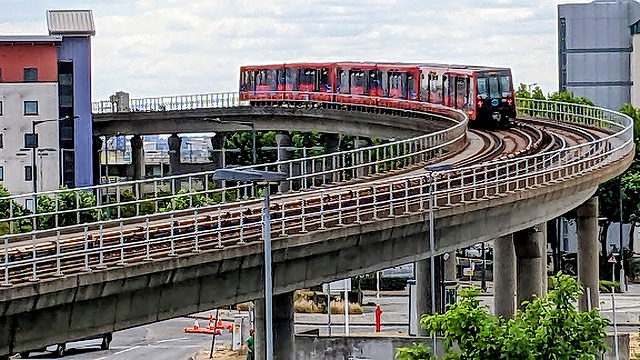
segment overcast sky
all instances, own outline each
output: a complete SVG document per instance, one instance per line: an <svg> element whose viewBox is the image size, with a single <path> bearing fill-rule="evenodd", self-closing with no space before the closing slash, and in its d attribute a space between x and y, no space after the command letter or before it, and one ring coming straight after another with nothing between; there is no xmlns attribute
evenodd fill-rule
<svg viewBox="0 0 640 360"><path fill-rule="evenodd" d="M102 100L116 91L128 91L133 99L139 97L230 91L237 91L240 65L306 61L325 61L348 60L355 61L434 62L504 66L512 67L515 83L538 83L546 93L557 90L557 4L587 1L566 0L289 0L0 0L0 34L46 34L46 9L93 9L97 35L92 39L93 100Z"/></svg>

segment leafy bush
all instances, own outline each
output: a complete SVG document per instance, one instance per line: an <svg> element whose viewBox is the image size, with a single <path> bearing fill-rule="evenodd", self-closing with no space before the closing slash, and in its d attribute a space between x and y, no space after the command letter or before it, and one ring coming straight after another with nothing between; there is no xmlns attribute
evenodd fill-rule
<svg viewBox="0 0 640 360"><path fill-rule="evenodd" d="M514 318L504 319L488 314L476 297L480 294L480 290L474 287L462 289L457 303L452 305L445 314L423 315L420 322L423 327L431 332L435 332L445 337L446 359L484 360L499 359L545 360L550 359L593 359L599 352L607 350L604 344L604 329L608 324L608 320L601 318L595 309L589 312L580 312L573 305L583 293L575 279L558 274L549 279L550 290L547 295L523 304L524 309L517 312ZM397 355L404 359L430 359L428 353L420 352L425 349L415 346L398 350ZM455 341L460 351L454 351L451 346ZM422 357L407 357L409 353Z"/></svg>

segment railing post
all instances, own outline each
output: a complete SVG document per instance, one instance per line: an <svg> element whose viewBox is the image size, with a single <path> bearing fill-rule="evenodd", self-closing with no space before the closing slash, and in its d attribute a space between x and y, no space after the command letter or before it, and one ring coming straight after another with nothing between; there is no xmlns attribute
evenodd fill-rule
<svg viewBox="0 0 640 360"><path fill-rule="evenodd" d="M194 209L194 247L193 252L200 252L199 246L199 242L198 217L198 208Z"/></svg>
<svg viewBox="0 0 640 360"><path fill-rule="evenodd" d="M124 266L123 265L125 264L124 257L124 240L123 225L123 221L119 221L119 231L120 251L120 261L119 259L118 265Z"/></svg>
<svg viewBox="0 0 640 360"><path fill-rule="evenodd" d="M371 188L372 196L372 220L376 220L378 219L377 212L377 204L376 187L374 184Z"/></svg>
<svg viewBox="0 0 640 360"><path fill-rule="evenodd" d="M106 268L105 267L104 262L103 241L103 226L102 222L99 226L99 263L97 267L97 268L102 269Z"/></svg>
<svg viewBox="0 0 640 360"><path fill-rule="evenodd" d="M169 256L176 256L174 240L174 215L172 212L170 215L170 251Z"/></svg>
<svg viewBox="0 0 640 360"><path fill-rule="evenodd" d="M301 228L300 233L305 233L307 232L305 224L305 203L306 203L304 199L301 199L300 204L301 202L300 210L301 208Z"/></svg>
<svg viewBox="0 0 640 360"><path fill-rule="evenodd" d="M32 277L28 280L33 281L37 281L39 280L37 274L37 265L36 261L37 261L36 240L36 235L34 232L32 235L32 261L33 259L32 268Z"/></svg>
<svg viewBox="0 0 640 360"><path fill-rule="evenodd" d="M57 276L61 276L63 275L61 269L61 262L60 258L61 254L60 243L60 230L57 230L56 233L56 271L55 275Z"/></svg>
<svg viewBox="0 0 640 360"><path fill-rule="evenodd" d="M286 220L285 221L286 214L286 210L285 205L286 207L286 203L283 199L281 207L282 214L281 212L281 234L282 236L286 236L286 226L285 228Z"/></svg>
<svg viewBox="0 0 640 360"><path fill-rule="evenodd" d="M1 285L4 286L9 286L11 285L9 279L9 246L8 248L9 243L9 239L7 235L5 235L4 238L4 277L3 281Z"/></svg>
<svg viewBox="0 0 640 360"><path fill-rule="evenodd" d="M239 240L238 244L243 244L244 242L244 214L242 210L243 209L240 209L239 214Z"/></svg>
<svg viewBox="0 0 640 360"><path fill-rule="evenodd" d="M84 259L84 271L88 272L91 270L89 266L89 255L88 250L89 246L88 241L88 227L84 225L83 229L84 247L84 254L85 252Z"/></svg>
<svg viewBox="0 0 640 360"><path fill-rule="evenodd" d="M146 252L145 256L145 260L148 261L152 260L150 256L150 226L149 219L148 215L145 219L145 228L146 232L145 237L145 248Z"/></svg>
<svg viewBox="0 0 640 360"><path fill-rule="evenodd" d="M322 191L320 194L320 229L326 229L325 225L324 210L324 194Z"/></svg>

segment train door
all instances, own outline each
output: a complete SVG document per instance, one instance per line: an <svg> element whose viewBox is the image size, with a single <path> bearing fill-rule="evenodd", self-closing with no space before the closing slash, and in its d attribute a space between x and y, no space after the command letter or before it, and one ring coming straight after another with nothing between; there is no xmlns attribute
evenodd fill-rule
<svg viewBox="0 0 640 360"><path fill-rule="evenodd" d="M455 101L454 96L455 98L454 90L452 86L450 86L453 77L453 81L455 82L455 75L445 74L443 76L443 95L444 93L443 105L446 106L451 107L452 105Z"/></svg>
<svg viewBox="0 0 640 360"><path fill-rule="evenodd" d="M429 93L428 102L435 104L441 104L443 99L443 80L440 78L444 77L440 75L434 71L433 72L429 72L428 76L429 84Z"/></svg>
<svg viewBox="0 0 640 360"><path fill-rule="evenodd" d="M323 67L323 68L318 69L317 79L316 94L313 95L313 99L324 101L333 101L333 87L332 80L333 74L330 68Z"/></svg>
<svg viewBox="0 0 640 360"><path fill-rule="evenodd" d="M368 70L369 79L368 90L368 96L382 97L382 79L381 72L377 70Z"/></svg>
<svg viewBox="0 0 640 360"><path fill-rule="evenodd" d="M255 89L254 75L254 71L241 68L240 85L240 100L248 100L252 96Z"/></svg>
<svg viewBox="0 0 640 360"><path fill-rule="evenodd" d="M471 109L471 102L469 82L469 76L459 75L455 79L455 104L454 106L458 109L467 110Z"/></svg>
<svg viewBox="0 0 640 360"><path fill-rule="evenodd" d="M256 78L255 78L257 98L266 99L272 98L275 94L277 87L277 82L276 73L275 69L262 69L256 71Z"/></svg>

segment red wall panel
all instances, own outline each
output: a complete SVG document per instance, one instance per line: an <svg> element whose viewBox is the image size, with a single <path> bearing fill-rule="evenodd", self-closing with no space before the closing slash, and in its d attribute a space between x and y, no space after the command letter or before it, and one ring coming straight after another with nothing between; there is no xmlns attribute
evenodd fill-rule
<svg viewBox="0 0 640 360"><path fill-rule="evenodd" d="M1 82L23 82L23 72L24 68L37 68L37 82L53 82L57 81L57 56L56 47L52 44L4 44L0 43L0 60Z"/></svg>

